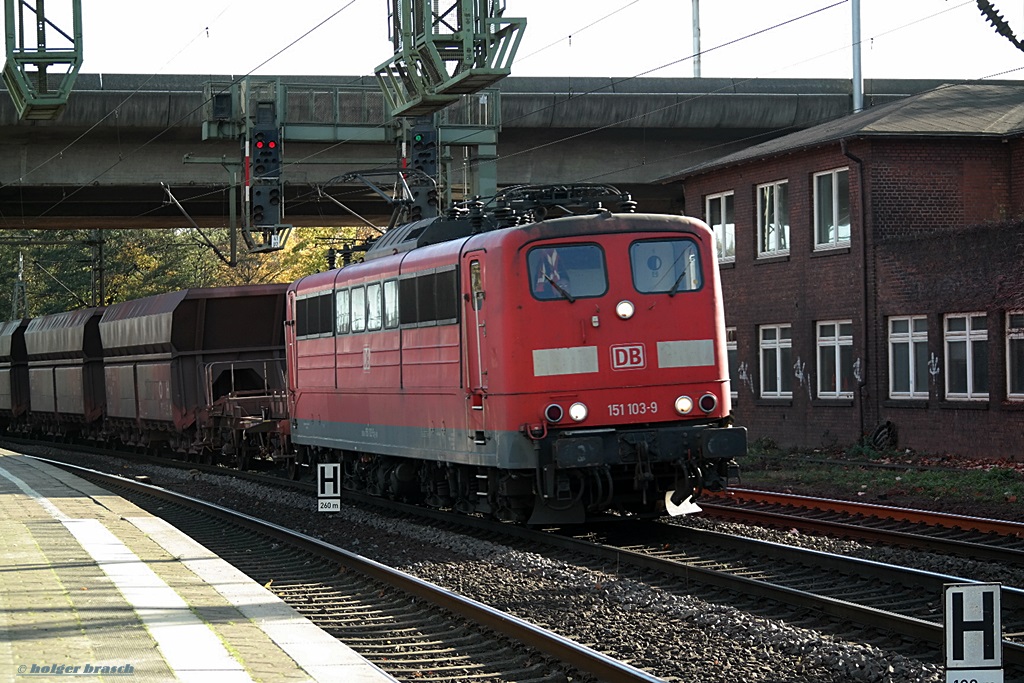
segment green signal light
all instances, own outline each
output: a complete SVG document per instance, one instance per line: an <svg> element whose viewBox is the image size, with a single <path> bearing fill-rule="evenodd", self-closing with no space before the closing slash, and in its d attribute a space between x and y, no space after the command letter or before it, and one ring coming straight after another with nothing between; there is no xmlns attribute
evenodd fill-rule
<svg viewBox="0 0 1024 683"><path fill-rule="evenodd" d="M414 137L414 141L417 142L421 142L423 139L423 134L421 133L416 133Z"/></svg>

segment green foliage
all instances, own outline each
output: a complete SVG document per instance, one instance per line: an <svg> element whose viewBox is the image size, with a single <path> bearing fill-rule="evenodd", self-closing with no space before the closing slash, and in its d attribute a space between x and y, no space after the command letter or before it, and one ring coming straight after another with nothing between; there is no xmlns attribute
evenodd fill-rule
<svg viewBox="0 0 1024 683"><path fill-rule="evenodd" d="M259 254L248 254L240 237L237 264L233 267L224 263L194 229L123 229L96 231L79 230L7 232L0 239L8 242L0 252L0 319L10 318L12 299L18 275L18 254L24 256L24 280L30 317L97 305L105 305L187 288L287 282L327 269L326 251L335 240L361 238L366 231L354 228L299 228L294 230L284 250ZM203 232L225 257L230 254L230 235L227 229L212 229ZM101 276L103 283L102 302L98 284Z"/></svg>
<svg viewBox="0 0 1024 683"><path fill-rule="evenodd" d="M850 446L845 449L846 456L852 459L878 460L887 457L893 457L894 451L879 451L872 445L867 437L862 437L858 442Z"/></svg>

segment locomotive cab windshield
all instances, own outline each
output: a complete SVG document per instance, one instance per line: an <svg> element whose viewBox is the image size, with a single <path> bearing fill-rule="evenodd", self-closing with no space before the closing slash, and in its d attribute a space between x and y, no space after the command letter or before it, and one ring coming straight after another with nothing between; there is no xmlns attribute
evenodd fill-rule
<svg viewBox="0 0 1024 683"><path fill-rule="evenodd" d="M666 292L671 296L680 291L695 291L701 288L703 281L697 244L692 239L659 239L638 241L630 245L630 259L634 288L640 293L657 293Z"/></svg>
<svg viewBox="0 0 1024 683"><path fill-rule="evenodd" d="M608 290L607 272L603 250L596 244L570 244L568 245L547 245L531 249L527 255L528 269L534 297L541 300L549 300L563 298L573 302L578 298L587 298L603 296Z"/></svg>

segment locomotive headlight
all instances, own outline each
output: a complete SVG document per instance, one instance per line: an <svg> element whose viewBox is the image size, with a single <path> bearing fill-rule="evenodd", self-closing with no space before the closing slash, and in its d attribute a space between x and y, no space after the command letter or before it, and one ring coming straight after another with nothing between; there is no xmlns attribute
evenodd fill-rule
<svg viewBox="0 0 1024 683"><path fill-rule="evenodd" d="M615 308L615 312L620 319L626 320L632 317L635 311L635 308L633 303L627 300L623 300L618 303Z"/></svg>
<svg viewBox="0 0 1024 683"><path fill-rule="evenodd" d="M569 417L576 422L581 422L587 418L589 412L587 406L579 401L571 405L569 409Z"/></svg>
<svg viewBox="0 0 1024 683"><path fill-rule="evenodd" d="M688 396L683 395L676 399L674 405L676 412L682 415L689 414L693 408L693 400Z"/></svg>

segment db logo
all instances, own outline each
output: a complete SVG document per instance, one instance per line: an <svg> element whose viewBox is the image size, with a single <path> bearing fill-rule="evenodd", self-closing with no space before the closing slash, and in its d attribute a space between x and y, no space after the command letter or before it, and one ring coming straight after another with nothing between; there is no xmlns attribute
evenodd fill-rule
<svg viewBox="0 0 1024 683"><path fill-rule="evenodd" d="M611 347L612 363L612 368L616 370L621 370L642 369L646 367L645 352L644 344L631 344L629 345L616 345Z"/></svg>

